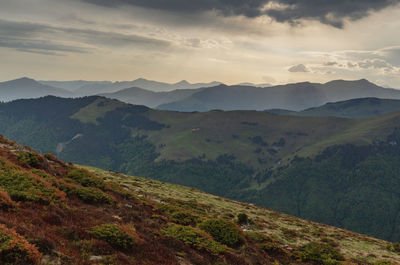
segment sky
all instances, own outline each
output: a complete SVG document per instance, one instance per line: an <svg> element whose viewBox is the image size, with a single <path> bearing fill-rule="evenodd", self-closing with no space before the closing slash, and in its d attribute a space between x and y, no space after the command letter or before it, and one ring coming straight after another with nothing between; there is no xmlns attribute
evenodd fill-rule
<svg viewBox="0 0 400 265"><path fill-rule="evenodd" d="M229 85L243 82L279 84L305 81L326 82L336 79L354 80L364 78L383 86L400 88L400 0L174 0L0 0L0 80L8 80L25 76L40 80L133 80L139 77L173 83L182 80L193 82L221 81Z"/></svg>

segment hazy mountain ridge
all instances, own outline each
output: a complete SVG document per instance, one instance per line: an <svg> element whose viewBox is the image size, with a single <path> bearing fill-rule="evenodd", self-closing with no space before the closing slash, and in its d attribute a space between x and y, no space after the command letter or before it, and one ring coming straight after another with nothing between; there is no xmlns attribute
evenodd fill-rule
<svg viewBox="0 0 400 265"><path fill-rule="evenodd" d="M170 84L148 80L141 78L133 81L117 82L66 81L43 81L43 83L63 87L59 88L44 85L31 79L24 78L2 83L0 85L4 87L2 92L3 100L7 101L22 98L35 98L48 95L53 95L65 97L77 97L95 95L99 95L133 104L168 110L189 112L196 111L207 111L215 109L228 110L252 110L281 109L299 111L323 105L329 102L341 101L358 98L373 97L385 99L400 99L400 91L398 90L380 87L364 79L355 81L336 80L324 84L305 82L285 85L261 87L237 85L229 86L215 82L207 83L191 84L186 81L182 81L175 84Z"/></svg>
<svg viewBox="0 0 400 265"><path fill-rule="evenodd" d="M119 81L115 82L107 81L85 81L81 80L77 81L40 81L41 83L62 87L75 92L76 96L89 96L101 94L106 93L112 93L131 88L135 87L147 90L154 92L165 92L180 89L195 89L214 86L221 84L222 83L216 81L208 83L196 83L192 84L185 80L172 84L150 80L142 78L137 79L132 81Z"/></svg>
<svg viewBox="0 0 400 265"><path fill-rule="evenodd" d="M124 102L137 105L144 105L153 108L157 107L157 106L171 102L178 101L186 98L197 92L205 88L191 89L177 89L172 91L166 92L155 92L136 87L132 87L130 88L124 89L114 93L108 93L100 94L98 95L113 99L117 99Z"/></svg>
<svg viewBox="0 0 400 265"><path fill-rule="evenodd" d="M395 99L400 99L400 90L382 88L363 79L356 81L348 81L338 80L329 82L324 84L304 82L300 83L261 88L246 86L226 86L222 85L212 88L204 89L183 100L162 105L158 107L159 109L179 111L206 111L214 109L229 110L254 110L277 109L282 109L298 111L314 107L320 106L329 102L341 101L350 99L368 97Z"/></svg>
<svg viewBox="0 0 400 265"><path fill-rule="evenodd" d="M60 88L57 88L42 84L32 79L24 77L19 79L9 81L0 83L0 101L10 101L20 99L37 98L50 95L64 97L69 97L73 95L71 92Z"/></svg>
<svg viewBox="0 0 400 265"><path fill-rule="evenodd" d="M376 116L390 113L400 111L400 100L387 99L369 98L358 98L356 99L328 103L319 107L312 108L297 112L288 110L280 109L275 109L265 110L265 112L280 115L309 116L328 116L348 118L363 118Z"/></svg>
<svg viewBox="0 0 400 265"><path fill-rule="evenodd" d="M80 89L84 86L89 85L95 85L93 84L100 85L107 85L113 83L109 81L87 81L83 80L65 81L54 81L40 80L37 82L47 85L60 88L71 91L75 91Z"/></svg>

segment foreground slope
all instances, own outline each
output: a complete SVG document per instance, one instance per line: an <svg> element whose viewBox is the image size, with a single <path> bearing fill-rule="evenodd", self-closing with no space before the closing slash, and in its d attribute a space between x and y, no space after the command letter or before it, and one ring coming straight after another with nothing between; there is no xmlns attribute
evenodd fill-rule
<svg viewBox="0 0 400 265"><path fill-rule="evenodd" d="M400 262L400 257L398 245L336 228L314 223L254 206L225 199L192 189L112 172L66 164L51 155L41 156L29 148L0 137L0 264L237 264L396 264Z"/></svg>
<svg viewBox="0 0 400 265"><path fill-rule="evenodd" d="M44 153L54 153L64 160L198 188L210 193L252 203L288 213L304 218L340 227L392 241L400 241L399 198L396 187L400 186L399 176L400 164L397 159L400 155L399 133L400 113L396 113L364 119L349 119L330 117L307 117L281 116L255 111L215 111L204 113L183 113L152 110L142 106L133 106L114 100L97 97L66 99L48 97L40 99L17 101L0 105L0 132L11 138L30 145Z"/></svg>

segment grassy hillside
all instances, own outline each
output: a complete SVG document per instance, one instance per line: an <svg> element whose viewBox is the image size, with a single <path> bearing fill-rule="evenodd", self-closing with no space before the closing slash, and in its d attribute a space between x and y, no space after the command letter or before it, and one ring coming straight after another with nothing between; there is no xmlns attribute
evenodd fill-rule
<svg viewBox="0 0 400 265"><path fill-rule="evenodd" d="M322 222L393 241L400 241L400 223L396 222L399 205L397 193L393 188L400 184L396 172L400 172L400 163L391 158L400 154L397 137L400 114L396 113L365 119L350 119L330 117L308 117L280 116L262 112L248 111L214 111L203 113L184 113L152 110L146 107L129 105L113 100L96 97L77 99L65 99L47 97L35 100L22 100L0 105L0 132L11 138L30 145L44 153L55 153L63 160L194 187L213 194L254 203L315 221ZM354 161L351 167L345 161ZM381 160L386 163L383 170Z"/></svg>
<svg viewBox="0 0 400 265"><path fill-rule="evenodd" d="M344 101L329 103L322 106L308 109L301 111L291 111L287 110L277 109L266 110L266 112L281 115L308 116L327 116L347 118L364 118L376 116L400 111L400 100L383 99L373 98L362 98L358 99L355 99Z"/></svg>
<svg viewBox="0 0 400 265"><path fill-rule="evenodd" d="M399 245L340 229L307 221L252 205L233 201L205 193L194 189L98 169L63 163L52 155L42 156L30 149L0 136L0 264L6 264L213 264L395 264L400 262Z"/></svg>
<svg viewBox="0 0 400 265"><path fill-rule="evenodd" d="M296 249L302 249L302 246L317 243L326 243L339 249L341 254L349 260L347 264L369 262L376 264L385 264L377 262L385 260L395 262L400 262L396 253L391 250L396 244L389 243L366 236L329 226L304 220L291 216L249 204L235 201L208 194L192 188L136 177L127 176L122 174L89 167L82 167L107 180L116 181L124 187L129 189L133 189L140 195L160 204L166 204L171 203L193 213L204 211L211 217L222 217L237 222L237 214L245 214L248 218L248 223L240 225L248 240L262 243L258 245L268 252L280 254L296 253ZM332 264L327 261L316 264Z"/></svg>

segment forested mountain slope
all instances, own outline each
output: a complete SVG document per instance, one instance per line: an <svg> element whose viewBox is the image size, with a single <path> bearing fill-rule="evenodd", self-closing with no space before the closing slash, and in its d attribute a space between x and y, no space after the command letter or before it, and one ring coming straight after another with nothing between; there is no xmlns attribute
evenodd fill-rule
<svg viewBox="0 0 400 265"><path fill-rule="evenodd" d="M74 99L47 98L17 101L0 105L0 132L11 138L32 146L43 153L54 153L64 160L195 187L214 194L250 202L310 219L395 241L400 241L398 230L400 226L397 220L399 204L396 188L399 184L400 163L396 160L400 153L397 137L400 120L400 112L366 119L350 119L330 117L306 117L282 116L253 111L214 111L203 113L184 113L152 110L146 107L129 105L113 100L97 97Z"/></svg>

